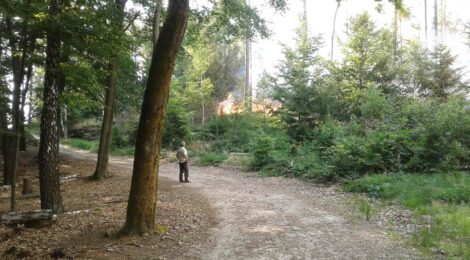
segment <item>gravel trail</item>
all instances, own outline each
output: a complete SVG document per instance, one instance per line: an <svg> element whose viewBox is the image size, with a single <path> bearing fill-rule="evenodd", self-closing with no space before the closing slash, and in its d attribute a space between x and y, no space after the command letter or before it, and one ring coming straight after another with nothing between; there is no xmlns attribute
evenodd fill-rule
<svg viewBox="0 0 470 260"><path fill-rule="evenodd" d="M258 178L254 173L244 173L231 169L211 167L190 167L190 184L178 183L177 164L171 163L163 163L160 168L160 176L174 179L173 189L193 189L196 196L205 196L216 211L218 223L212 230L212 240L202 252L192 256L189 249L185 257L207 259L419 259L418 255L414 250L404 247L399 241L393 240L383 231L366 222L351 219L343 206L348 195L333 187L316 186L299 180L275 177L271 178Z"/></svg>

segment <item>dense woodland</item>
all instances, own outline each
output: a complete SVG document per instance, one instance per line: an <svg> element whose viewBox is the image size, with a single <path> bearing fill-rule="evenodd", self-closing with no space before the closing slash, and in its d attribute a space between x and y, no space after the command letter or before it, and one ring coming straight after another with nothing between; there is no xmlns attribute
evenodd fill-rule
<svg viewBox="0 0 470 260"><path fill-rule="evenodd" d="M306 23L307 9L299 17L294 46L284 45L283 56L274 73L265 72L255 86L251 79L251 41L270 36L271 29L258 11L243 0L210 1L209 7L191 8L187 0L170 0L167 8L161 0L94 0L90 1L70 0L59 1L1 0L0 5L0 119L4 186L15 182L19 152L27 149L28 140L39 137L39 165L41 208L60 213L68 206L61 202L58 164L59 142L97 152L96 170L89 177L101 182L110 176L107 167L110 154L134 156L134 167L126 220L122 232L142 234L154 229L159 157L172 156L182 139L189 144L190 157L199 165L230 164L268 176L296 177L323 183L344 183L345 190L366 193L375 198L397 200L425 215L436 215L436 230L429 230L438 242L423 239L422 243L435 246L445 240L448 250L458 257L469 257L470 216L470 113L468 68L457 66L455 53L440 40L404 39L399 32L399 23L410 15L406 0L373 1L379 13L382 6L392 6L395 11L391 28L382 28L365 12L350 18L347 24L347 38L334 50L335 30L344 30L344 25L332 24L332 35L327 37L312 35ZM427 34L440 35L440 21L437 16L438 2L425 0L427 9L423 10L434 22L425 28ZM291 1L271 0L265 2L281 15ZM16 211L15 185L12 185L11 210ZM330 57L320 56L320 48L331 47ZM406 198L402 189L409 190L421 187ZM332 59L334 51L340 54L341 59ZM338 10L344 1L336 0Z"/></svg>

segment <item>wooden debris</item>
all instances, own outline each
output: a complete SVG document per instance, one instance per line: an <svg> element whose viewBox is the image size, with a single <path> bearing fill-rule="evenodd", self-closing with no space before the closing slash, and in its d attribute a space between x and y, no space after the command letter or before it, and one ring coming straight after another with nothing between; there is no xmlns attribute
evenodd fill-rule
<svg viewBox="0 0 470 260"><path fill-rule="evenodd" d="M75 180L77 179L77 174L72 175L66 176L60 178L60 183L62 183Z"/></svg>
<svg viewBox="0 0 470 260"><path fill-rule="evenodd" d="M69 211L62 214L66 215L75 215L85 213L90 213L90 210L88 209L84 209L86 210L79 210Z"/></svg>
<svg viewBox="0 0 470 260"><path fill-rule="evenodd" d="M50 222L54 221L56 219L56 215L52 213L52 210L34 210L32 211L12 212L1 216L0 219L0 223L9 225L14 224L22 224L32 222L44 222L42 221Z"/></svg>

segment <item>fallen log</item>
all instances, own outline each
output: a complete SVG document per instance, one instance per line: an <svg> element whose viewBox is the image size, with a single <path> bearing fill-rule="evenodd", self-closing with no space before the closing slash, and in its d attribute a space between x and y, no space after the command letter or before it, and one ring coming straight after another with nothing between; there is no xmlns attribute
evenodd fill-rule
<svg viewBox="0 0 470 260"><path fill-rule="evenodd" d="M62 183L75 180L77 179L77 174L72 175L66 176L60 178L60 183Z"/></svg>
<svg viewBox="0 0 470 260"><path fill-rule="evenodd" d="M32 211L26 211L12 212L1 216L0 219L0 223L9 225L16 224L25 224L43 222L50 222L55 221L57 215L53 214L52 210L34 210Z"/></svg>
<svg viewBox="0 0 470 260"><path fill-rule="evenodd" d="M75 215L83 213L90 213L90 210L88 209L84 209L86 210L77 210L65 212L62 214L67 215Z"/></svg>

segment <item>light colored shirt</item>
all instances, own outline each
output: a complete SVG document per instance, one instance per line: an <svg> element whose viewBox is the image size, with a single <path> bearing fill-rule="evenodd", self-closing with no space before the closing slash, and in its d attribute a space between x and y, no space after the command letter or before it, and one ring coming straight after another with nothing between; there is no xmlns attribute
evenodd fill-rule
<svg viewBox="0 0 470 260"><path fill-rule="evenodd" d="M177 151L176 156L180 164L181 163L185 163L187 160L187 155L188 157L187 151L185 147L180 147Z"/></svg>

